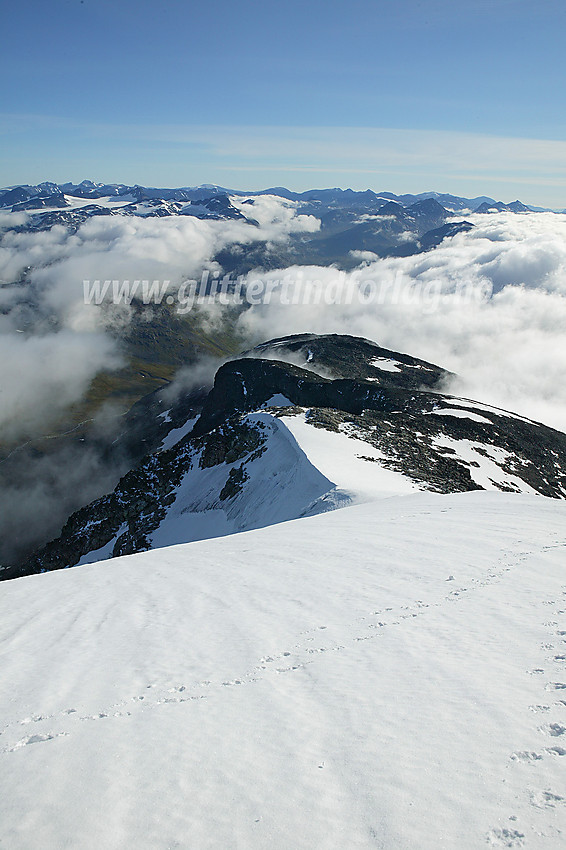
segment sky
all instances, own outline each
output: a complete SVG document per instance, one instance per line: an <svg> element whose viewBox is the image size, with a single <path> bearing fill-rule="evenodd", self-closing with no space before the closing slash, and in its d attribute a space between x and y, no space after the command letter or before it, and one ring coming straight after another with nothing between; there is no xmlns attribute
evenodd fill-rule
<svg viewBox="0 0 566 850"><path fill-rule="evenodd" d="M0 185L88 179L162 186L213 184L246 189L283 185L299 191L315 186L337 186L398 192L436 190L471 196L482 194L560 209L566 208L566 114L563 108L566 73L563 58L566 7L561 0L451 0L361 0L264 2L213 0L203 4L181 0L21 0L3 5L2 94L0 109Z"/></svg>

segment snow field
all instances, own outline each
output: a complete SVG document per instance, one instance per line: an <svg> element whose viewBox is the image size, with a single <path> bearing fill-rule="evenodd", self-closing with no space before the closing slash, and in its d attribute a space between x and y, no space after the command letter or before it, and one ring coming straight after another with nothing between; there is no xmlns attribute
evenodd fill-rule
<svg viewBox="0 0 566 850"><path fill-rule="evenodd" d="M2 665L0 756L3 760L0 811L3 843L12 850L155 848L367 848L416 849L506 847L562 847L566 828L566 746L566 603L564 503L536 496L478 492L446 496L426 493L409 494L231 536L162 549L81 568L21 579L4 584L0 622Z"/></svg>

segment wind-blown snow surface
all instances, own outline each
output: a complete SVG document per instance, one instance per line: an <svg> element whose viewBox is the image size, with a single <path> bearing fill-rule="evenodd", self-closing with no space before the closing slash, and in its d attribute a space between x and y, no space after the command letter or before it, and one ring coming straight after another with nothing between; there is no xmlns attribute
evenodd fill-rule
<svg viewBox="0 0 566 850"><path fill-rule="evenodd" d="M0 624L2 654L0 844L11 850L225 848L434 850L491 846L541 848L563 847L566 830L566 596L564 503L536 496L475 492L448 496L426 493L402 495L245 533L158 550L85 567L16 580L3 585Z"/></svg>

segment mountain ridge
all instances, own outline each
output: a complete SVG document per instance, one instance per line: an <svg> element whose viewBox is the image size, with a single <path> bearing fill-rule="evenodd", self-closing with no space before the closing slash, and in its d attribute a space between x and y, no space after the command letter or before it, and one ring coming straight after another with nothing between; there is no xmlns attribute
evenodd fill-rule
<svg viewBox="0 0 566 850"><path fill-rule="evenodd" d="M174 428L161 432L155 448L121 479L114 491L71 515L59 536L22 564L4 570L0 577L11 578L197 539L241 531L412 490L450 493L484 489L531 493L566 499L566 435L506 411L449 395L444 388L452 376L438 366L380 347L366 339L344 335L300 334L268 341L219 367L212 389L174 418ZM163 423L170 411L158 402L153 415Z"/></svg>
<svg viewBox="0 0 566 850"><path fill-rule="evenodd" d="M311 189L299 192L282 187L273 187L257 190L233 189L212 184L171 188L146 187L139 184L103 183L85 180L77 184L71 182L59 183L47 181L37 184L15 184L11 186L0 188L0 208L6 208L33 198L67 194L79 198L96 200L105 197L116 197L129 196L138 201L159 199L165 201L198 201L218 195L258 196L271 194L295 201L323 201L348 206L355 204L365 205L369 203L374 205L378 202L396 201L406 206L432 199L446 208L456 212L463 210L474 210L484 204L490 206L503 203L485 195L472 198L433 191L414 194L396 194L388 191L358 190L336 188ZM528 205L521 205L525 209L535 209ZM519 200L513 204L522 204Z"/></svg>

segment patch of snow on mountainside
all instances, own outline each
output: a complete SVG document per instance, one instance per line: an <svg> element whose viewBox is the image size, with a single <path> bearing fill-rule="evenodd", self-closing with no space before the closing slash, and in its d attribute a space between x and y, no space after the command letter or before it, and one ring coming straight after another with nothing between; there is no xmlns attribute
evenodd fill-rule
<svg viewBox="0 0 566 850"><path fill-rule="evenodd" d="M396 372L400 370L400 363L397 361L390 358L384 358L380 357L370 361L369 365L374 366L378 368L383 371Z"/></svg>
<svg viewBox="0 0 566 850"><path fill-rule="evenodd" d="M419 489L418 485L401 473L387 469L382 463L386 458L383 452L347 431L336 432L314 427L308 423L308 414L296 416L283 416L282 420L313 465L334 482L337 488L348 496L348 501L360 502L413 492Z"/></svg>
<svg viewBox="0 0 566 850"><path fill-rule="evenodd" d="M566 828L564 769L566 730L566 579L564 573L566 506L557 500L513 494L476 492L451 495L416 493L228 537L164 549L5 583L0 603L1 688L0 811L3 844L11 850L159 848L325 850L436 850L440 847L474 850L487 846L545 849L561 847Z"/></svg>
<svg viewBox="0 0 566 850"><path fill-rule="evenodd" d="M265 402L262 406L265 407L290 407L294 405L288 398L284 396L280 393L277 393Z"/></svg>
<svg viewBox="0 0 566 850"><path fill-rule="evenodd" d="M476 409L482 411L495 413L500 416L504 416L524 422L529 423L537 422L510 411L505 410L490 405L464 398L460 398L458 401L463 403L467 407Z"/></svg>
<svg viewBox="0 0 566 850"><path fill-rule="evenodd" d="M451 454L455 454L466 463L469 468L472 479L481 487L486 490L503 489L519 493L537 493L525 481L502 468L503 464L513 460L513 456L500 447L492 446L470 440L455 440L446 436L433 438L433 442L436 446L444 449Z"/></svg>
<svg viewBox="0 0 566 850"><path fill-rule="evenodd" d="M490 425L494 424L488 419L465 409L453 408L437 408L427 413L428 415L432 414L437 415L447 415L459 418L466 418L478 422Z"/></svg>
<svg viewBox="0 0 566 850"><path fill-rule="evenodd" d="M111 558L113 549L117 539L127 530L127 524L123 523L118 530L114 537L107 543L98 549L92 551L87 554L82 556L78 563L78 566L95 563L106 559Z"/></svg>
<svg viewBox="0 0 566 850"><path fill-rule="evenodd" d="M181 439L189 434L193 427L198 417L190 418L181 427L173 429L169 432L163 441L161 448L163 450L168 450L178 443Z"/></svg>
<svg viewBox="0 0 566 850"><path fill-rule="evenodd" d="M65 194L64 196L67 206L55 207L50 208L53 210L59 209L64 210L76 210L93 205L110 209L118 209L136 201L134 197L130 195L119 196L115 197L87 198L81 198ZM28 210L29 215L41 214L46 212L45 208L34 210Z"/></svg>

